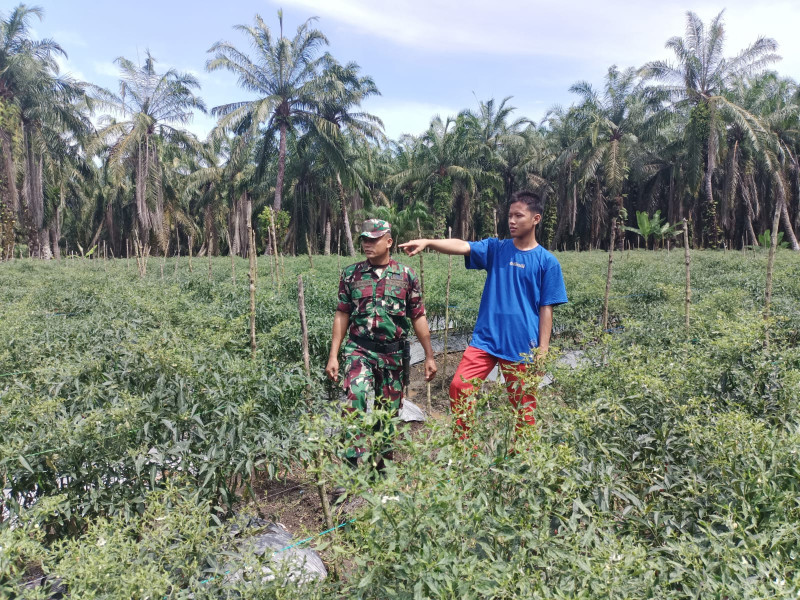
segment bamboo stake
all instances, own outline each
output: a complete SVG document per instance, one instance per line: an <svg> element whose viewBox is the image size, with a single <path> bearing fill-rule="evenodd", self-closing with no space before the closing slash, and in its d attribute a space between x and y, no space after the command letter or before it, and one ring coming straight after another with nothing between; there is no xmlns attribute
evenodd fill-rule
<svg viewBox="0 0 800 600"><path fill-rule="evenodd" d="M250 301L250 334L251 356L255 360L256 353L255 310L255 296L256 292L255 275L254 242L252 227L252 217L248 211L247 222L249 245L248 253L249 259L249 279Z"/></svg>
<svg viewBox="0 0 800 600"><path fill-rule="evenodd" d="M332 517L330 504L327 495L326 485L323 476L323 450L319 449L316 455L316 463L318 474L317 487L327 527L329 530L333 530L335 526ZM332 566L335 581L339 579L338 561L334 560Z"/></svg>
<svg viewBox="0 0 800 600"><path fill-rule="evenodd" d="M419 252L420 272L420 285L423 305L425 301L424 263L424 252ZM426 410L428 415L432 415L431 390L431 383L429 380L426 384ZM421 220L417 219L418 237L422 239L422 233L420 221Z"/></svg>
<svg viewBox="0 0 800 600"><path fill-rule="evenodd" d="M276 279L277 275L275 271L273 257L268 255L268 260L269 268L271 279L272 287L275 288L277 284L277 280ZM274 256L274 245L272 241L271 229L267 226L267 235L268 241L267 245L272 248L272 253Z"/></svg>
<svg viewBox="0 0 800 600"><path fill-rule="evenodd" d="M209 242L206 249L208 268L208 282L211 283L212 277L212 270L211 251L210 242Z"/></svg>
<svg viewBox="0 0 800 600"><path fill-rule="evenodd" d="M498 230L497 215L497 211L496 208L493 212L494 226L494 237L497 238L498 236Z"/></svg>
<svg viewBox="0 0 800 600"><path fill-rule="evenodd" d="M276 280L277 286L281 287L281 265L280 261L276 227L274 215L274 210L270 209L270 220L271 234L273 242L273 258L275 266Z"/></svg>
<svg viewBox="0 0 800 600"><path fill-rule="evenodd" d="M191 233L188 237L188 252L189 250L188 260L189 270L191 274L193 272L192 261L192 259L193 235L192 237Z"/></svg>
<svg viewBox="0 0 800 600"><path fill-rule="evenodd" d="M425 299L424 272L424 263L423 258L424 252L419 252L420 272L420 285L423 304ZM421 229L420 220L417 218L418 234L419 238L422 238L422 233Z"/></svg>
<svg viewBox="0 0 800 600"><path fill-rule="evenodd" d="M616 217L612 219L608 262L607 275L604 299L604 304L602 320L602 330L605 332L608 328L608 309L609 299L612 277L613 255L615 241Z"/></svg>
<svg viewBox="0 0 800 600"><path fill-rule="evenodd" d="M337 270L341 272L341 229L339 229L337 233Z"/></svg>
<svg viewBox="0 0 800 600"><path fill-rule="evenodd" d="M686 281L685 286L685 325L687 340L690 333L690 315L691 293L691 263L688 232L688 221L684 218L683 222L684 224L683 234L684 246L685 272Z"/></svg>
<svg viewBox="0 0 800 600"><path fill-rule="evenodd" d="M769 351L769 323L773 285L773 277L775 257L777 249L777 245L779 222L780 215L783 209L783 197L779 197L773 218L767 267L765 288L764 323L764 330L765 334L764 341L764 349Z"/></svg>
<svg viewBox="0 0 800 600"><path fill-rule="evenodd" d="M445 389L447 378L448 346L449 316L449 303L452 268L452 255L448 255L448 271L446 287L445 310L444 339L443 349L444 353L443 358L443 366L442 389ZM448 226L448 240L452 234L452 228Z"/></svg>
<svg viewBox="0 0 800 600"><path fill-rule="evenodd" d="M302 340L303 361L306 374L309 379L309 383L307 387L308 396L307 401L311 404L310 389L310 378L311 374L310 363L309 340L309 335L306 315L304 295L304 285L302 275L298 275L298 305L300 317Z"/></svg>
<svg viewBox="0 0 800 600"><path fill-rule="evenodd" d="M298 302L301 324L303 356L305 373L310 382L311 373L309 347L309 337L306 316L304 294L304 288L302 275L298 275ZM323 472L324 460L323 451L320 447L317 452L315 458L317 470L317 488L321 503L327 528L332 531L335 526L333 521L331 509L327 494L326 483L323 476ZM332 566L335 580L339 578L338 562L334 561ZM311 405L310 387L310 383L306 386L307 402Z"/></svg>
<svg viewBox="0 0 800 600"><path fill-rule="evenodd" d="M256 231L254 226L251 234L252 238L253 252L255 266L254 273L256 284L258 286L258 259L259 257L256 242Z"/></svg>
<svg viewBox="0 0 800 600"><path fill-rule="evenodd" d="M231 265L232 281L233 285L236 286L236 271L233 252L229 252Z"/></svg>
<svg viewBox="0 0 800 600"><path fill-rule="evenodd" d="M180 243L179 232L176 224L176 259L174 267L174 274L177 275L180 256Z"/></svg>

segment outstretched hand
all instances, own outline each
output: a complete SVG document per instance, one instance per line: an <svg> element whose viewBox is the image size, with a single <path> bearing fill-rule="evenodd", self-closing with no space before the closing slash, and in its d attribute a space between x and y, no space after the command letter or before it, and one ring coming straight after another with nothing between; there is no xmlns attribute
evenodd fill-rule
<svg viewBox="0 0 800 600"><path fill-rule="evenodd" d="M399 245L398 248L402 249L408 256L413 256L417 254L423 250L428 246L428 240L424 239L416 239Z"/></svg>

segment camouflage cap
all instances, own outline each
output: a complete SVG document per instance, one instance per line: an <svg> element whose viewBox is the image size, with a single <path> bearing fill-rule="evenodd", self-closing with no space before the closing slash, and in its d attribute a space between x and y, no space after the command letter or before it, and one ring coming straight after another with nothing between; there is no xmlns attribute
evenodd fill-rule
<svg viewBox="0 0 800 600"><path fill-rule="evenodd" d="M391 226L387 221L379 219L370 219L363 222L360 237L379 238L383 236L387 233L391 233Z"/></svg>

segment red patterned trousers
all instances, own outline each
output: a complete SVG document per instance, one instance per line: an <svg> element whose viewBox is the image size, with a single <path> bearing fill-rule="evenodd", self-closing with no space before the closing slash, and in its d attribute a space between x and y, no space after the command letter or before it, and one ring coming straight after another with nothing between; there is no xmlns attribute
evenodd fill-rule
<svg viewBox="0 0 800 600"><path fill-rule="evenodd" d="M449 388L451 410L455 418L456 429L455 433L463 439L467 436L474 413L474 404L469 397L474 388L470 381L476 379L484 380L498 363L503 374L511 403L518 412L517 428L535 424L534 411L536 404L535 396L523 393L523 385L517 374L524 372L528 365L524 363L517 363L498 358L478 348L468 346L459 365Z"/></svg>

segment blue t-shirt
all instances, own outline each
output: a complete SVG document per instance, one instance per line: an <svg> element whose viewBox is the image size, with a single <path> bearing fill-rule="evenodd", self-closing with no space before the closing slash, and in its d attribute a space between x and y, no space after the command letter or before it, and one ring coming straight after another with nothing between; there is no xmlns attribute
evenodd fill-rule
<svg viewBox="0 0 800 600"><path fill-rule="evenodd" d="M530 250L524 251L518 250L511 239L501 240L490 238L477 242L470 242L470 254L465 256L465 266L469 269L485 269L488 273L482 296L471 345L483 350L496 357L520 363L522 354L529 354L539 343L539 306L562 304L568 302L560 264L553 254L540 245Z"/></svg>

